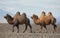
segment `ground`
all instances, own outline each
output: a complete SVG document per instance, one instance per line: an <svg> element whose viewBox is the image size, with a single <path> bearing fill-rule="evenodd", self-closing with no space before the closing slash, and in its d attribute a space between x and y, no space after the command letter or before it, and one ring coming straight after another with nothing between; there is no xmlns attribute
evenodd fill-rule
<svg viewBox="0 0 60 38"><path fill-rule="evenodd" d="M31 24L33 33L30 33L30 29L29 26L27 30L24 34L23 32L25 28L25 25L19 25L19 33L17 33L17 28L15 26L14 30L16 31L12 32L12 25L4 23L0 23L0 38L60 38L60 24L57 24L57 32L53 33L52 34L53 28L53 26L52 25L48 25L47 27L48 33L45 33L45 31L44 27L42 33L39 33L40 29L40 26L39 25Z"/></svg>

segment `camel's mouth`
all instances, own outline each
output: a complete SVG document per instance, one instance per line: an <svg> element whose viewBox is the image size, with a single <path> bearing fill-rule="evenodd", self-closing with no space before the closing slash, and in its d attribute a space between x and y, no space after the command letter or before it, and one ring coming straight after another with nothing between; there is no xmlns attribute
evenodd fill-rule
<svg viewBox="0 0 60 38"><path fill-rule="evenodd" d="M5 15L4 18L7 18Z"/></svg>

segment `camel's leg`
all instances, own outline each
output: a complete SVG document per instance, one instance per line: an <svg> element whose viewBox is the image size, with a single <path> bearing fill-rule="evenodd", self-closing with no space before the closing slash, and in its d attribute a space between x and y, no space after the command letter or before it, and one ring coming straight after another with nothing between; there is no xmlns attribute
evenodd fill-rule
<svg viewBox="0 0 60 38"><path fill-rule="evenodd" d="M17 33L19 33L19 25L17 24L16 26L18 30Z"/></svg>
<svg viewBox="0 0 60 38"><path fill-rule="evenodd" d="M54 26L53 29L54 27L53 33L56 32L57 25L55 24L52 25Z"/></svg>
<svg viewBox="0 0 60 38"><path fill-rule="evenodd" d="M23 33L27 30L27 26L29 25L25 25L25 31L24 29Z"/></svg>
<svg viewBox="0 0 60 38"><path fill-rule="evenodd" d="M15 24L18 30L17 33L19 33L19 22L18 24L17 20Z"/></svg>
<svg viewBox="0 0 60 38"><path fill-rule="evenodd" d="M19 32L19 25L18 21L15 21L13 25L13 33L14 31L14 27L16 26L18 30L17 32Z"/></svg>
<svg viewBox="0 0 60 38"><path fill-rule="evenodd" d="M13 29L12 32L14 32L14 29L15 25L13 25Z"/></svg>
<svg viewBox="0 0 60 38"><path fill-rule="evenodd" d="M32 26L29 24L30 30L32 34Z"/></svg>
<svg viewBox="0 0 60 38"><path fill-rule="evenodd" d="M43 24L43 26L46 30L46 34L47 32L47 28L45 24Z"/></svg>
<svg viewBox="0 0 60 38"><path fill-rule="evenodd" d="M40 29L40 34L42 32L43 26L41 24Z"/></svg>

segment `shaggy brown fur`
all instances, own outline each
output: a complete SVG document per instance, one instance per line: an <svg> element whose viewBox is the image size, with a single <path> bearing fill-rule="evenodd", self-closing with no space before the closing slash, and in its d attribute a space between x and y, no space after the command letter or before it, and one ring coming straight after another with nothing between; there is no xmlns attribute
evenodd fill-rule
<svg viewBox="0 0 60 38"><path fill-rule="evenodd" d="M7 22L12 25L14 22L12 17L8 14L5 14L7 15L3 17L8 20L7 21Z"/></svg>
<svg viewBox="0 0 60 38"><path fill-rule="evenodd" d="M13 24L13 33L14 31L14 27L16 26L18 30L17 32L19 32L19 24L25 24L26 27L24 31L23 31L24 33L27 29L27 26L31 27L30 28L31 33L32 32L32 28L30 24L30 20L25 16L27 14L23 13L21 16L19 12L17 12L14 17L13 19L10 15L7 14L4 18L6 18L6 20L7 20L9 24Z"/></svg>
<svg viewBox="0 0 60 38"><path fill-rule="evenodd" d="M56 30L56 26L57 27L55 23L56 23L56 19L53 17L51 12L49 12L47 16L43 14L46 14L42 12L42 14L40 18L38 18L38 16L33 14L33 16L31 18L33 19L34 23L41 26L40 30L41 28L41 31L43 27L47 30L46 25L52 24L54 27L54 31L53 32L57 31ZM48 31L46 31L46 32L47 32Z"/></svg>

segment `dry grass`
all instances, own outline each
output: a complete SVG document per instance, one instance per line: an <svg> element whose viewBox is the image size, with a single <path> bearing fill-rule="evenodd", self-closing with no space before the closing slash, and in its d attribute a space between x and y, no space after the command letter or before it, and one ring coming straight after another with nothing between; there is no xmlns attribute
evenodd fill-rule
<svg viewBox="0 0 60 38"><path fill-rule="evenodd" d="M60 25L58 23L57 27L58 25L57 32L56 33L52 33L53 27L52 25L48 26L47 25L48 31L48 33L45 33L45 29L43 29L42 33L39 33L40 29L40 26L39 25L31 24L32 25L32 29L33 33L30 33L30 31L29 26L26 32L24 34L23 32L25 28L25 25L20 25L19 28L19 33L17 33L17 28L16 27L14 28L15 30L16 31L12 32L12 25L6 24L2 23L4 24L0 23L0 38L60 38Z"/></svg>

